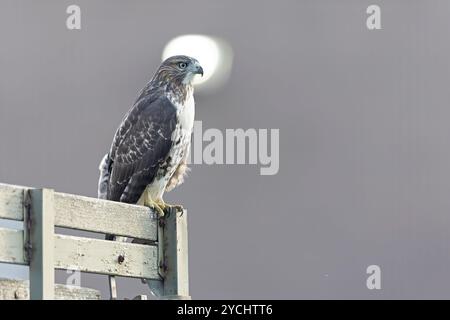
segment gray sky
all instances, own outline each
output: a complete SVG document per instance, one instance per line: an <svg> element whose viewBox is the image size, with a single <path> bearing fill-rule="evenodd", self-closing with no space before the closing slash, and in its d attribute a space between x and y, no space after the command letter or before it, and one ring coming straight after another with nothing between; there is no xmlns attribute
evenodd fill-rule
<svg viewBox="0 0 450 320"><path fill-rule="evenodd" d="M183 2L151 1L76 1L82 10L82 31L67 31L65 9L72 1L7 1L0 3L0 182L50 188L60 191L95 197L99 161L108 148L120 120L160 62L161 52L168 41L178 35L195 33L219 36L228 41L234 52L234 63L228 83L218 91L196 95L197 109L196 118L203 121L204 128L280 128L280 170L276 176L261 176L257 165L194 165L186 184L165 196L166 200L184 204L189 211L191 295L196 298L449 298L450 189L449 60L450 3L446 1L375 1L381 8L382 30L369 31L366 27L366 7L374 1L198 1ZM366 267L374 264L381 266L382 290L368 290L366 286ZM122 298L149 292L138 280L120 280L119 291ZM101 288L106 295L106 277L82 275L82 286ZM63 281L67 275L58 272L58 280Z"/></svg>

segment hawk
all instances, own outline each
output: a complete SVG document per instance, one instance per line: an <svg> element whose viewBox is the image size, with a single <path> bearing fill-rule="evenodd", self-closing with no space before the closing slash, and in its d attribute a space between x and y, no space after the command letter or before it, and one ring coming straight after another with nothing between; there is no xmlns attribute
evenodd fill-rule
<svg viewBox="0 0 450 320"><path fill-rule="evenodd" d="M100 164L100 175L98 187L98 198L152 207L163 217L165 208L172 207L163 201L163 193L183 183L187 168L187 161L194 121L195 107L193 92L193 78L198 74L203 75L203 70L198 61L191 57L181 55L170 57L162 63L148 84L143 88L131 109L127 112L115 134L110 150L103 158Z"/></svg>

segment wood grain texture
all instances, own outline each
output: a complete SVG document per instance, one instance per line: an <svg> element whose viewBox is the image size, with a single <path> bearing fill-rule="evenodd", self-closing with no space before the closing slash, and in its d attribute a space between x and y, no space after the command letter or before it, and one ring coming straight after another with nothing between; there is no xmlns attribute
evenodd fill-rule
<svg viewBox="0 0 450 320"><path fill-rule="evenodd" d="M116 235L142 239L156 241L157 237L157 218L150 208L103 200L74 195L59 193L55 193L55 225L61 227L103 233L107 233Z"/></svg>
<svg viewBox="0 0 450 320"><path fill-rule="evenodd" d="M158 272L158 260L157 247L153 246L102 240L61 235L55 235L55 268L62 269L79 270L85 272L131 277L154 279L160 279ZM124 260L121 262L120 255Z"/></svg>
<svg viewBox="0 0 450 320"><path fill-rule="evenodd" d="M10 229L0 228L0 262L16 264L26 264L24 257L23 236L23 231Z"/></svg>
<svg viewBox="0 0 450 320"><path fill-rule="evenodd" d="M56 284L54 290L55 290L54 295L56 300L98 300L101 298L100 291L95 289L64 285L60 284ZM6 279L0 279L0 300L29 300L30 297L29 292L29 281L24 280Z"/></svg>
<svg viewBox="0 0 450 320"><path fill-rule="evenodd" d="M30 189L31 221L29 234L31 246L31 252L29 264L30 294L30 299L35 300L54 300L54 294L55 277L54 266L54 249L55 245L54 226L54 191L51 189Z"/></svg>
<svg viewBox="0 0 450 320"><path fill-rule="evenodd" d="M155 246L109 241L61 235L55 235L55 250L54 254L55 258L55 268L62 269L78 270L86 272L103 274L161 280L158 271L158 256L157 247ZM27 265L24 259L23 244L23 231L0 228L0 262ZM123 262L119 264L119 255L124 257Z"/></svg>
<svg viewBox="0 0 450 320"><path fill-rule="evenodd" d="M59 227L102 233L106 233L140 239L156 241L157 237L157 216L151 209L146 207L115 202L81 196L55 192L55 225ZM23 221L24 217L24 193L28 190L33 190L33 188L4 184L0 184L0 218Z"/></svg>
<svg viewBox="0 0 450 320"><path fill-rule="evenodd" d="M24 214L23 209L24 193L26 189L25 187L16 186L4 184L0 184L0 218L14 220L23 221Z"/></svg>
<svg viewBox="0 0 450 320"><path fill-rule="evenodd" d="M164 263L166 267L164 274L164 293L165 299L190 299L189 290L188 261L188 239L187 216L186 210L183 212L178 212L175 210L171 210L173 211L164 218L165 226L163 236L163 243Z"/></svg>

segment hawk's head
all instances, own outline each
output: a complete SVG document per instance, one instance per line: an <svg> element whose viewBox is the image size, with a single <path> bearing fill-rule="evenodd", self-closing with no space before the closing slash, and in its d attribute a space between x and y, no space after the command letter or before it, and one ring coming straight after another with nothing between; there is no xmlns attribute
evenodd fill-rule
<svg viewBox="0 0 450 320"><path fill-rule="evenodd" d="M201 66L197 60L191 57L180 55L170 57L163 62L160 66L155 75L155 79L156 79L161 83L170 83L180 85L191 85L195 75L199 74L203 76L203 70Z"/></svg>

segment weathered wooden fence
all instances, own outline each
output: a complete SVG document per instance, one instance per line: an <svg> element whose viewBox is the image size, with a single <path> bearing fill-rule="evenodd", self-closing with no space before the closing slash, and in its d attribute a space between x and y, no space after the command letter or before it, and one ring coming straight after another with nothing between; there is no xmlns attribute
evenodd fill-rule
<svg viewBox="0 0 450 320"><path fill-rule="evenodd" d="M87 289L74 294L74 290L55 284L54 269L66 269L99 274L130 277L146 279L151 290L156 295L166 299L189 299L188 275L187 221L186 212L172 211L162 219L158 219L156 215L150 208L56 192L50 189L38 189L0 184L0 218L24 222L23 230L0 228L0 262L30 266L29 267L29 299L82 298L93 298L97 296ZM55 226L69 229L111 234L135 239L135 243L109 241L91 238L70 236L55 233ZM3 297L15 297L11 292L19 292L28 286L25 282L0 280L0 292L7 290ZM28 297L27 292L20 297Z"/></svg>

